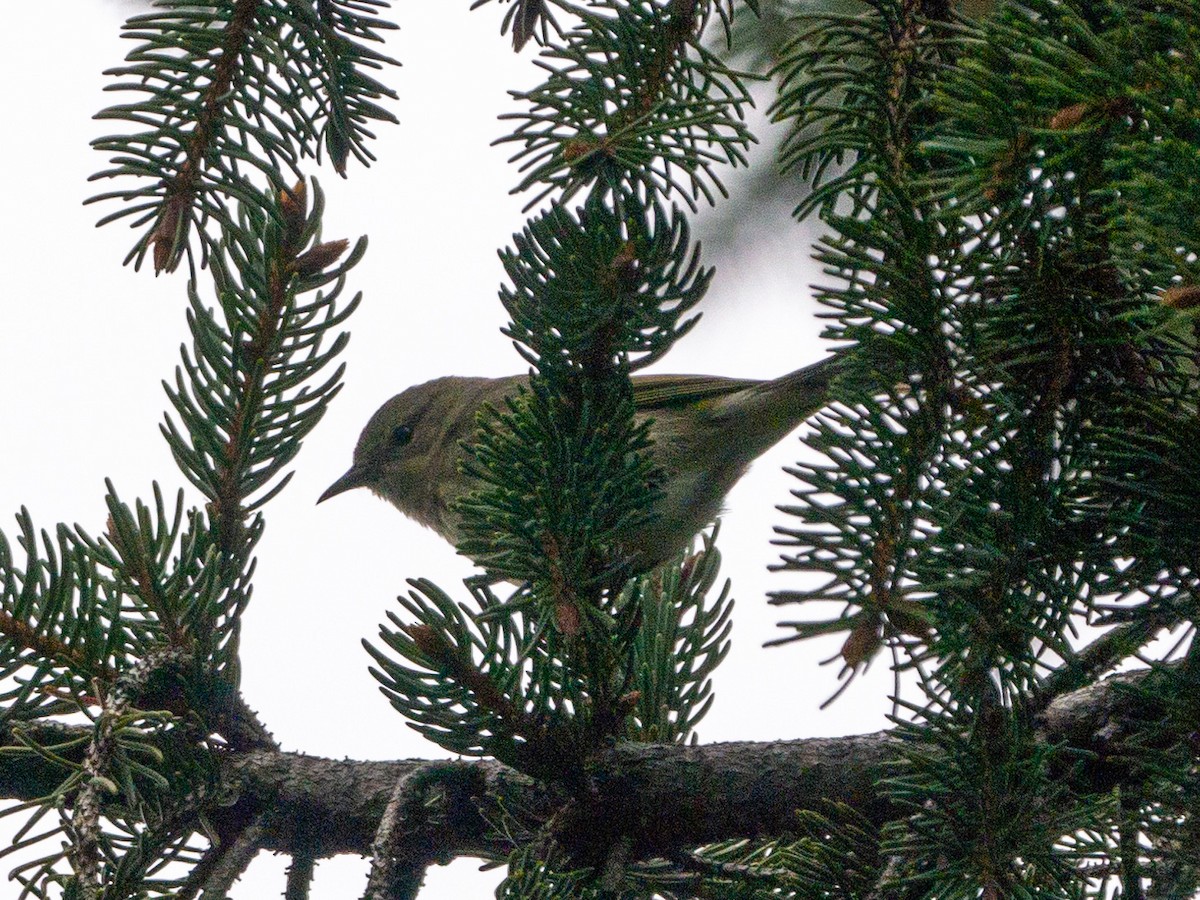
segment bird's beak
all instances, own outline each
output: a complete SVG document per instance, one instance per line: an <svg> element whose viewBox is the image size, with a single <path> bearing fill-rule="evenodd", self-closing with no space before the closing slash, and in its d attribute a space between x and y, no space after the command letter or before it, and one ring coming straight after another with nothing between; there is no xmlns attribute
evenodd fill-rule
<svg viewBox="0 0 1200 900"><path fill-rule="evenodd" d="M369 481L369 474L365 468L360 466L354 466L326 489L318 499L318 504L348 490L367 485Z"/></svg>

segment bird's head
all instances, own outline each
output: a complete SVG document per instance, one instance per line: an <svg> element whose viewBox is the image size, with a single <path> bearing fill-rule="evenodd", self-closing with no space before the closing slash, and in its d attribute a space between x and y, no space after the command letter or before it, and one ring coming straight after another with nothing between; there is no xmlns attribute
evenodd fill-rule
<svg viewBox="0 0 1200 900"><path fill-rule="evenodd" d="M459 392L452 378L441 378L410 388L388 400L373 415L361 433L353 455L353 463L349 470L325 490L318 503L351 489L365 487L417 520L432 525L431 518L439 516L440 510L430 509L430 487L438 478L443 455L453 450L460 430L456 418L462 417L473 424L473 415L464 415L456 398Z"/></svg>

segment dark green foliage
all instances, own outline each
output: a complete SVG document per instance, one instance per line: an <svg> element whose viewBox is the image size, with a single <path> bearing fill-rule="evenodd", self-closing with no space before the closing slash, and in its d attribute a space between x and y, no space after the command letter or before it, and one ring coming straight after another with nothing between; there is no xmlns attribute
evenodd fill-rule
<svg viewBox="0 0 1200 900"><path fill-rule="evenodd" d="M683 858L657 859L626 867L622 889L614 890L601 871L585 868L571 868L570 860L554 852L538 854L537 843L510 856L510 874L497 896L516 898L536 897L635 898L651 896L665 900L684 900L695 897L719 897L725 900L850 900L867 896L880 879L882 863L876 829L854 810L835 805L826 815L810 812L798 813L796 834L785 840L738 839L700 847ZM620 848L614 849L614 856L619 858ZM505 832L513 838L515 830Z"/></svg>
<svg viewBox="0 0 1200 900"><path fill-rule="evenodd" d="M752 138L741 119L750 97L737 74L697 42L698 24L713 4L694 2L682 3L612 3L607 10L571 7L581 23L543 51L541 65L549 74L544 84L528 92L514 92L514 97L529 104L529 111L502 116L520 122L512 134L498 141L522 145L515 157L526 174L515 191L536 190L530 208L555 190L562 204L583 188L594 186L603 191L660 199L676 193L693 206L696 198L714 199L712 189L725 193L713 170L719 163L746 164L744 153Z"/></svg>
<svg viewBox="0 0 1200 900"><path fill-rule="evenodd" d="M530 388L482 416L480 433L470 447L468 470L485 486L460 504L463 538L460 549L484 565L490 576L525 584L504 602L477 585L473 606L460 606L427 582L401 601L418 623L382 631L384 642L399 660L371 647L386 693L423 733L454 752L490 754L530 774L562 782L572 793L583 789L586 756L616 739L686 740L709 705L711 673L728 649L727 590L711 606L704 597L715 579L716 551L674 561L655 574L630 582L634 551L621 538L646 522L659 491L646 452L648 428L634 423L629 373L661 357L696 320L688 314L704 293L712 273L702 270L679 211L667 213L657 193L668 184L630 185L629 172L645 175L637 160L615 159L574 175L593 189L574 215L557 200L501 253L511 284L500 291L512 321L504 330L533 368ZM592 80L561 81L555 89L574 103L612 104L606 67L648 65L631 47L620 44L601 57L589 51L572 58L591 69ZM572 891L557 854L530 857L518 840L504 892ZM688 36L654 4L621 7L605 38L623 35L640 22L643 42L661 26L675 43L659 50L683 60ZM680 128L670 117L647 116L637 140L680 141ZM653 80L644 76L628 89L656 91ZM553 188L559 178L549 169L539 175ZM616 88L626 105L634 99Z"/></svg>
<svg viewBox="0 0 1200 900"><path fill-rule="evenodd" d="M843 677L890 653L899 751L865 808L797 813L790 834L759 834L650 856L638 823L605 822L589 847L563 827L617 781L596 762L621 741L693 742L731 633L728 584L713 599L719 556L710 541L646 574L623 537L651 518L663 476L650 465L648 426L635 420L630 373L660 359L690 328L709 280L679 208L723 192L715 166L746 162L745 78L707 48L706 25L730 37L732 6L703 0L514 0L503 19L517 49L535 41L545 79L511 116L523 191L548 202L504 251L506 333L531 369L530 387L482 414L466 465L483 487L461 503L463 550L487 568L464 601L419 578L370 651L384 694L421 734L455 754L496 758L546 785L546 809L516 809L472 786L469 816L488 815L487 853L511 867L498 897L830 898L1187 897L1200 888L1196 722L1200 719L1196 510L1200 507L1200 327L1200 12L1194 2L1031 0L967 22L942 0L874 0L853 4L772 3L764 53L780 86L773 114L788 127L781 163L812 188L796 215L817 213L829 232L818 247L828 337L849 347L838 395L806 439L825 461L798 465L780 569L821 576L815 587L777 590L772 601L798 611L777 643L842 632ZM221 759L275 745L238 695L238 640L267 503L288 483L286 468L340 386L341 326L358 301L339 306L345 273L364 249L320 240L321 194L294 183L306 158L369 162L369 123L392 118L382 107L379 0L168 2L127 26L139 46L115 73L138 100L102 112L135 132L97 140L124 185L110 195L143 231L130 257L171 269L191 245L213 273L215 306L189 285L191 344L167 393L173 410L162 429L180 469L207 503L124 502L109 485L107 524L96 537L75 526L38 533L24 509L18 517L20 561L0 534L0 753L20 756L28 819L10 853L51 837L61 846L15 868L26 897L221 897L262 844L261 822L222 820ZM410 785L392 836L449 823L433 768ZM420 865L387 876L415 891L425 864L461 848L423 848ZM1103 699L1079 734L1048 724ZM1101 676L1134 664L1150 672L1091 692ZM289 891L303 894L313 861L300 853Z"/></svg>
<svg viewBox="0 0 1200 900"><path fill-rule="evenodd" d="M647 208L632 194L612 194L600 183L574 216L556 204L515 239L515 248L501 254L512 283L500 295L513 320L505 330L534 369L529 388L483 416L466 467L484 486L460 503L464 552L482 563L490 577L525 584L504 603L476 587L478 610L467 613L430 584L403 602L419 623L384 632L385 642L418 670L373 650L387 694L429 736L458 753L487 753L535 775L577 781L586 755L614 738L650 734L683 740L707 708L708 675L725 653L727 593L707 610L704 597L715 577L716 555L676 561L654 580L633 582L636 549L622 539L647 521L659 493L648 457L648 427L635 423L629 372L660 357L696 320L687 316L709 283L678 210L668 215L658 202Z"/></svg>
<svg viewBox="0 0 1200 900"><path fill-rule="evenodd" d="M501 297L513 320L505 330L536 369L530 390L493 418L486 418L469 467L489 488L464 504L464 550L498 577L532 581L539 596L553 596L564 583L582 597L621 586L628 576L629 548L620 546L620 537L644 523L657 496L646 456L646 426L634 426L629 373L661 356L696 320L685 316L702 296L712 273L700 269L683 220L676 212L668 219L660 207L648 214L633 197L624 197L620 209L612 209L597 193L575 217L556 207L515 238L516 248L501 254L514 286L501 290ZM578 605L581 612L599 608L590 603Z"/></svg>
<svg viewBox="0 0 1200 900"><path fill-rule="evenodd" d="M699 555L687 556L651 576L631 581L615 601L613 618L626 623L624 633L592 633L611 646L609 683L597 685L575 662L580 656L554 622L539 615L534 592L524 587L503 601L488 586L472 586L473 604L458 604L433 584L420 580L400 603L419 624L407 624L397 614L388 614L394 627L380 629L384 649L366 645L379 667L372 671L392 703L418 731L454 754L491 756L539 777L576 778L587 754L613 726L597 714L607 688L621 686L630 693L622 702L624 722L614 723L626 740L684 741L695 738L695 727L711 703L711 674L729 649L729 615L733 605L726 586L713 602L707 596L715 580L720 555L709 545Z"/></svg>
<svg viewBox="0 0 1200 900"><path fill-rule="evenodd" d="M869 384L823 416L810 443L831 462L801 467L784 568L821 571L827 580L809 591L777 591L775 603L837 602L842 614L786 623L797 637L846 631L841 660L853 672L889 645L897 668L915 672L918 698L901 701L913 744L889 791L912 814L887 829L883 849L897 886L921 896L1095 896L1079 873L1116 855L1126 891L1140 896L1139 879L1153 870L1184 885L1179 834L1170 835L1161 797L1195 796L1187 746L1139 738L1137 773L1115 799L1110 786L1072 782L1088 761L1058 757L1038 739L1033 719L1054 698L1141 654L1158 631L1194 629L1196 380L1191 320L1160 302L1167 290L1195 283L1196 218L1165 172L1180 177L1200 150L1193 105L1200 23L1194 7L1038 2L1006 8L981 27L927 21L938 11L878 2L866 16L819 19L785 62L780 114L798 119L789 159L815 186L801 213L817 209L835 232L820 257L840 283L823 291L834 338L858 342L871 368L898 387ZM1191 665L1180 665L1178 646L1153 653L1176 695L1196 692Z"/></svg>
<svg viewBox="0 0 1200 900"><path fill-rule="evenodd" d="M912 741L902 772L887 782L890 793L904 814L885 829L879 853L898 862L885 882L892 891L903 887L918 896L977 897L980 891L993 896L1088 897L1079 879L1079 868L1101 860L1088 840L1063 841L1064 837L1108 832L1113 803L1103 794L1091 799L1072 794L1063 775L1084 763L1037 742L1025 718L986 701L978 710L921 708L918 726L902 726L899 733Z"/></svg>
<svg viewBox="0 0 1200 900"><path fill-rule="evenodd" d="M13 721L30 721L60 714L75 707L68 698L86 690L91 679L116 657L124 658L123 633L108 626L120 614L115 606L121 599L110 594L96 569L69 528L60 525L53 538L46 531L36 532L30 513L23 509L18 517L19 543L26 558L20 566L6 537L0 534L0 575L3 579L3 608L7 637L1 646L5 684L3 721L7 724ZM52 635L60 636L52 652L40 645ZM19 627L26 633L23 642L8 636ZM76 603L76 590L87 599L87 603ZM25 676L17 682L8 680L20 671Z"/></svg>
<svg viewBox="0 0 1200 900"><path fill-rule="evenodd" d="M928 119L925 99L943 51L937 41L915 41L924 28L917 9L880 2L868 14L817 19L785 58L777 117L799 119L784 159L813 182L813 193L798 214L818 208L834 230L817 257L844 284L820 291L821 301L831 308L829 337L859 344L862 372L846 376L846 401L822 414L808 443L831 460L795 470L804 485L793 490L800 504L784 510L804 518L804 527L783 529L786 567L823 572L829 580L807 592L776 592L773 603L832 601L849 604L839 619L787 624L801 637L844 629L851 633L841 655L851 670L870 659L885 639L920 638L929 624L919 593L908 590L912 566L927 544L937 484L956 473L942 471L948 367L953 349L947 285L928 264L956 245L930 223L936 207L918 194L913 177L930 167L916 152L916 139ZM855 161L843 170L829 169L850 153ZM911 390L906 382L916 371L924 374Z"/></svg>
<svg viewBox="0 0 1200 900"><path fill-rule="evenodd" d="M687 221L676 208L668 214L658 203L648 208L632 195L615 195L611 206L597 193L574 216L557 203L514 238L514 246L500 253L512 286L501 287L500 298L513 321L504 331L518 343L518 351L544 375L561 369L564 379L599 372L604 366L621 366L629 373L655 362L696 323L698 315L688 315L706 292L714 271L699 266L699 249L691 245Z"/></svg>
<svg viewBox="0 0 1200 900"><path fill-rule="evenodd" d="M781 898L788 900L851 900L868 895L880 881L883 861L879 853L879 837L875 827L855 810L842 806L832 806L826 814L805 811L797 814L798 836L791 840L735 840L699 848L696 855L699 871L705 872L722 897L762 900Z"/></svg>
<svg viewBox="0 0 1200 900"><path fill-rule="evenodd" d="M871 205L877 192L883 191L885 204L889 190L910 190L909 179L929 166L912 152L916 134L929 124L928 92L947 51L926 19L940 13L939 4L919 5L873 2L862 4L868 11L801 15L797 20L808 26L782 50L782 58L772 73L780 82L779 96L772 110L776 120L789 123L789 136L782 149L781 161L785 171L794 170L812 186L812 192L795 213L801 218L818 209L832 215L839 199L856 213Z"/></svg>
<svg viewBox="0 0 1200 900"><path fill-rule="evenodd" d="M345 262L331 269L306 270L303 253L312 244L320 245L319 225L324 199L317 189L312 218L284 224L272 218L265 208L243 207L238 229L211 256L211 269L221 314L205 307L193 283L190 290L188 318L195 352L183 351L183 368L177 371L174 385L163 384L181 422L168 418L162 430L183 473L213 504L228 503L231 497L245 498L247 511L258 510L291 479L275 477L299 450L301 440L315 425L340 384L345 365L340 365L320 383L310 384L344 347L349 336L342 332L324 346L326 332L343 324L358 303L358 296L339 309L345 273L365 253L366 241L361 239ZM290 271L277 266L280 259L292 260ZM249 389L241 394L231 392L230 384ZM313 298L302 302L299 295L317 291Z"/></svg>
<svg viewBox="0 0 1200 900"><path fill-rule="evenodd" d="M652 471L644 452L647 446L646 427L633 425L633 400L619 391L588 390L575 404L552 396L544 384L536 383L508 403L508 409L484 423L469 466L488 486L462 502L464 551L479 559L492 576L532 583L538 596L562 599L564 590L584 601L562 600L583 614L597 609L594 600L601 593L618 590L631 572L628 551L620 542L621 536L647 521L656 495L645 488ZM530 455L531 447L539 447L539 455Z"/></svg>
<svg viewBox="0 0 1200 900"><path fill-rule="evenodd" d="M707 595L715 584L721 556L712 543L714 537L703 536L705 545L702 553L685 557L683 566L662 566L650 577L633 581L626 587L627 602L640 606L640 622L631 651L634 690L639 694L629 724L629 739L659 743L697 741L695 728L713 703L710 676L729 651L733 602L729 597L730 582L726 581L718 597L710 603Z"/></svg>
<svg viewBox="0 0 1200 900"><path fill-rule="evenodd" d="M129 19L124 36L139 43L123 65L105 73L121 79L107 88L142 95L136 101L107 108L96 117L125 123L139 129L97 139L93 146L111 155L112 167L92 177L126 179L130 185L92 199L121 201L126 207L103 218L102 223L133 216L133 227L146 226L128 258L139 263L151 251L156 270L173 269L189 245L189 234L210 222L233 229L239 227L230 200L251 207L263 181L277 192L302 176L301 160L327 152L335 169L343 175L350 155L366 165L373 157L366 145L371 121L396 121L393 115L375 101L396 94L367 73L394 62L371 46L383 40L379 32L396 27L374 13L389 6L385 0L325 0L297 3L280 0L165 0L152 12Z"/></svg>
<svg viewBox="0 0 1200 900"><path fill-rule="evenodd" d="M358 300L338 309L344 272L362 255L363 241L343 266L333 265L347 244L319 241L321 194L310 212L302 183L280 197L268 195L236 217L240 227L209 252L220 311L204 308L195 281L189 286L192 344L168 393L179 419L169 419L162 430L181 469L209 500L204 509L184 508L182 492L171 506L154 483L154 504L125 504L109 483L107 525L100 536L59 525L54 538L36 533L27 512L19 517L25 564L19 568L5 539L0 535L0 670L7 679L1 724L14 745L5 748L51 769L38 777L57 786L39 800L7 811L33 810L20 836L66 837L59 851L17 868L15 876L33 897L51 897L56 885L85 897L102 885L105 897L160 896L176 891L210 842L205 818L220 805L216 748L267 746L271 741L238 696L240 621L251 595L254 550L264 527L259 510L291 477L281 472L338 390L341 370L311 385L347 340L343 333L322 348L328 329L339 325ZM71 713L91 723L82 736L59 740L53 727ZM65 857L74 871L69 877L61 867ZM303 296L333 284L330 292Z"/></svg>
<svg viewBox="0 0 1200 900"><path fill-rule="evenodd" d="M587 897L598 896L602 890L594 886L594 874L587 868L571 868L567 859L543 859L531 848L515 852L509 859L509 875L496 891L497 900L546 900L563 897ZM616 896L623 898L628 895L622 893Z"/></svg>
<svg viewBox="0 0 1200 900"><path fill-rule="evenodd" d="M38 897L61 881L65 895L91 898L130 890L174 860L193 871L144 881L144 890L225 891L257 825L243 821L196 857L209 799L204 765L215 740L240 750L271 743L237 696L238 626L247 603L265 505L288 483L287 466L337 390L342 370L322 373L345 346L345 335L326 340L358 302L339 307L343 273L361 256L362 244L338 267L345 243L319 241L320 193L310 214L303 181L291 188L305 158L327 152L340 173L350 155L367 162L368 122L392 117L374 102L392 91L364 73L389 61L369 46L389 24L375 17L378 2L232 0L216 4L168 2L130 22L126 34L139 42L113 89L136 91L141 98L100 114L133 125L133 132L96 141L114 160L98 177L119 177L133 184L96 199L120 199L142 232L130 257L170 270L190 247L212 272L218 304L210 310L192 283L188 319L194 341L167 393L174 409L162 429L180 469L207 500L204 510L127 508L112 494L108 531L98 539L66 529L36 558L32 526L25 523L28 572L5 571L12 613L10 674L32 667L37 674L11 696L10 720L27 722L77 709L95 717L94 734L61 764L63 779L41 806L75 806L62 820L72 875L62 875L60 855L37 865L29 883ZM710 602L719 556L710 545L639 581L621 535L646 522L658 494L645 425L634 423L629 373L658 359L689 329L712 273L701 268L683 215L666 205L670 193L712 199L717 161L740 163L750 138L740 118L750 95L699 39L713 11L729 27L731 8L707 3L638 3L591 9L563 8L578 24L543 51L549 81L523 98L532 106L514 135L529 173L523 185L560 193L502 255L512 284L501 292L512 321L506 331L535 370L530 389L484 419L470 462L486 488L464 504L466 544L497 574L525 583L504 601L479 583L465 607L423 580L402 604L415 620L383 631L386 652L372 649L386 693L423 734L460 754L489 755L578 792L589 754L618 740L688 740L712 701L710 676L729 648L729 585ZM549 8L524 2L509 19L517 44L548 34ZM186 780L173 782L122 749L140 742L175 753L155 759ZM111 782L145 818L110 811L100 798ZM30 755L54 758L45 740L28 742ZM86 699L92 683L107 683L110 695ZM157 699L165 711L144 719ZM564 204L585 193L575 213Z"/></svg>

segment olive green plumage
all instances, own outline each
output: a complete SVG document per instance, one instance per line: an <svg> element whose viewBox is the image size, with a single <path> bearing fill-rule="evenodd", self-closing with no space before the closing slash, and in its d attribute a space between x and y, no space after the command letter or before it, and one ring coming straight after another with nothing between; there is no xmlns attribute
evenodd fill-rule
<svg viewBox="0 0 1200 900"><path fill-rule="evenodd" d="M675 554L718 515L724 497L753 461L828 401L830 384L840 367L840 358L832 357L776 379L765 381L698 375L646 375L632 377L637 418L651 418L652 458L664 475L663 492L651 521L629 536L625 544L642 568L650 568ZM367 487L412 518L429 527L453 543L458 543L458 520L451 503L479 484L460 470L461 442L473 437L477 413L484 404L497 406L529 381L526 376L491 378L448 376L412 387L386 401L368 422L358 441L351 469L326 490L318 502L352 488Z"/></svg>

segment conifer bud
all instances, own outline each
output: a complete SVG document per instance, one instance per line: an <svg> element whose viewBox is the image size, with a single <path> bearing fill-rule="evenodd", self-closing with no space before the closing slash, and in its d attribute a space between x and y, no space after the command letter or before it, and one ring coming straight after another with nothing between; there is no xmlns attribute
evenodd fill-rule
<svg viewBox="0 0 1200 900"><path fill-rule="evenodd" d="M290 189L284 189L279 192L279 204L285 229L285 240L288 246L295 247L300 245L304 231L307 213L307 198L306 183L302 180Z"/></svg>
<svg viewBox="0 0 1200 900"><path fill-rule="evenodd" d="M348 246L348 240L343 239L318 244L308 251L296 258L291 269L298 275L306 277L318 274L334 263L345 251Z"/></svg>
<svg viewBox="0 0 1200 900"><path fill-rule="evenodd" d="M1160 301L1167 307L1178 310L1189 310L1200 306L1200 285L1175 285L1163 291Z"/></svg>

